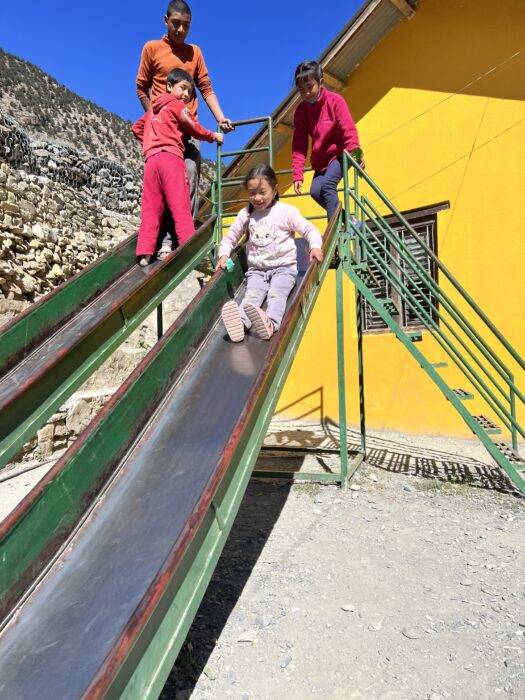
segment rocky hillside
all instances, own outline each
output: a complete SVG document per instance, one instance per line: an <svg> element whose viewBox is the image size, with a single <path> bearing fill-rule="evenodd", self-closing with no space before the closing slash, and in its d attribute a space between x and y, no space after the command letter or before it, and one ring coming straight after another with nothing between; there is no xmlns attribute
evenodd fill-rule
<svg viewBox="0 0 525 700"><path fill-rule="evenodd" d="M71 146L95 156L118 162L135 171L140 161L140 149L130 130L131 123L79 96L62 85L36 66L0 49L0 109L16 119L32 137L48 139Z"/></svg>
<svg viewBox="0 0 525 700"><path fill-rule="evenodd" d="M47 139L68 145L97 157L115 161L132 170L139 171L141 162L140 148L130 130L131 123L85 99L60 84L51 76L36 66L0 49L0 110L15 118L31 136L40 139ZM211 161L204 161L203 174L213 172L214 165ZM201 189L207 189L206 179L202 178Z"/></svg>

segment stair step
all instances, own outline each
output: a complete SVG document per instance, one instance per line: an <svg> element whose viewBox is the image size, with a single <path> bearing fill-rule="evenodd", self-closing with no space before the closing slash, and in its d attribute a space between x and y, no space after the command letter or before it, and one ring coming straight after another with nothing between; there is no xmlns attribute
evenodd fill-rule
<svg viewBox="0 0 525 700"><path fill-rule="evenodd" d="M379 283L368 264L369 263L363 262L354 264L354 269L356 273L359 278L366 286L373 287L380 287Z"/></svg>
<svg viewBox="0 0 525 700"><path fill-rule="evenodd" d="M474 394L463 389L459 388L460 389L452 389L452 391L456 396L458 398L461 400L470 400L474 399Z"/></svg>
<svg viewBox="0 0 525 700"><path fill-rule="evenodd" d="M436 363L431 363L431 366L437 369L449 367L447 362L434 362Z"/></svg>
<svg viewBox="0 0 525 700"><path fill-rule="evenodd" d="M520 456L512 447L506 443L502 442L494 442L494 443L507 459L511 464L516 465L520 469L525 469L525 459Z"/></svg>
<svg viewBox="0 0 525 700"><path fill-rule="evenodd" d="M474 415L473 417L483 430L488 434L501 434L501 428L487 417L482 415Z"/></svg>
<svg viewBox="0 0 525 700"><path fill-rule="evenodd" d="M389 314L393 316L399 315L399 311L394 303L391 299L384 299L380 301L382 305Z"/></svg>

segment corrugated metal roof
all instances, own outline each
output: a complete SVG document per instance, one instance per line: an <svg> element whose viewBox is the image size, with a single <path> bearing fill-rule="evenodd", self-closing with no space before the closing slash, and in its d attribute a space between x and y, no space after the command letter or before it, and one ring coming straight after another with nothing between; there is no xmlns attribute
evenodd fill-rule
<svg viewBox="0 0 525 700"><path fill-rule="evenodd" d="M367 0L349 21L318 59L324 70L342 82L346 82L349 76L374 48L379 44L398 22L406 18L403 8L415 10L415 0ZM298 93L293 89L277 107L272 114L274 126L281 123L290 127L293 123L293 114L299 101ZM225 176L232 177L243 176L253 165L266 160L265 153L256 153L236 157L227 167L224 172ZM263 127L246 144L245 149L267 145L268 139L267 128ZM285 144L290 137L273 129L274 152L277 153ZM227 188L227 199L239 199L242 195L241 185ZM201 209L204 214L209 207L208 203Z"/></svg>

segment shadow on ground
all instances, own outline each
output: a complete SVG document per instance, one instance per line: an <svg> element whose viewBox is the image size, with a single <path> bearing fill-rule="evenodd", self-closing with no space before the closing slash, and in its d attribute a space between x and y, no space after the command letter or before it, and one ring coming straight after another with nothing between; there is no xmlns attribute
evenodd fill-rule
<svg viewBox="0 0 525 700"><path fill-rule="evenodd" d="M290 484L278 485L252 481L249 485L228 539L195 619L176 662L160 696L160 700L174 700L180 691L192 691L198 679L204 670L214 645L238 600L285 504L290 490ZM180 694L189 698L190 692Z"/></svg>
<svg viewBox="0 0 525 700"><path fill-rule="evenodd" d="M488 453L486 462L467 455L425 447L417 444L415 438L413 444L382 436L368 435L366 445L366 464L390 472L459 484L464 484L479 488L510 492L515 490L510 481L499 467L492 463ZM339 449L339 426L329 418L325 418L320 425L316 423L311 430L307 426L297 430L285 430L268 434L266 442L281 448L302 446L305 450ZM360 436L358 431L349 429L348 434L348 448L350 452L359 450L360 445Z"/></svg>

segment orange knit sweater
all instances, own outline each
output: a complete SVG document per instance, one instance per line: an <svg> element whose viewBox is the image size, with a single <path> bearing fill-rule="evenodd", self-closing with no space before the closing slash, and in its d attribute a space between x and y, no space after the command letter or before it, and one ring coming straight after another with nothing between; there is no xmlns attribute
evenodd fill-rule
<svg viewBox="0 0 525 700"><path fill-rule="evenodd" d="M136 81L138 98L149 97L152 102L162 94L166 92L166 79L170 71L175 68L180 68L188 72L195 82L196 87L204 98L213 93L211 83L201 50L198 46L190 44L175 45L166 34L162 39L149 41L144 46ZM188 107L192 114L197 115L197 97L194 96Z"/></svg>

